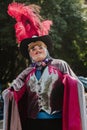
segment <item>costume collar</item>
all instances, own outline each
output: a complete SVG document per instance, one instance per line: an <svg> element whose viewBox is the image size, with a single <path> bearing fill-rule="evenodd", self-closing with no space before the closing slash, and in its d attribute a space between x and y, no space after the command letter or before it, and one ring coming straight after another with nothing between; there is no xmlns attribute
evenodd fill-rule
<svg viewBox="0 0 87 130"><path fill-rule="evenodd" d="M44 67L49 64L52 60L52 58L50 57L45 59L41 62L38 62L32 63L32 67L40 68Z"/></svg>

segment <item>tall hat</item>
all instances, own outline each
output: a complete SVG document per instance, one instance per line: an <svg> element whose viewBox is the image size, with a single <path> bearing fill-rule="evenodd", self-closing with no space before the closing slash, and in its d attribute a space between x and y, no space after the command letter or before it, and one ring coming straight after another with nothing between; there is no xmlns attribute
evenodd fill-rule
<svg viewBox="0 0 87 130"><path fill-rule="evenodd" d="M34 4L26 5L22 3L12 2L14 3L9 4L8 9L8 11L7 11L10 16L16 20L15 29L16 39L18 44L20 48L20 50L23 56L27 58L29 58L28 49L28 44L32 42L38 41L42 41L47 45L49 52L51 47L52 41L52 40L50 36L49 37L50 26L52 25L52 21L50 20L43 20L41 16L40 15L40 8L41 10L40 6Z"/></svg>

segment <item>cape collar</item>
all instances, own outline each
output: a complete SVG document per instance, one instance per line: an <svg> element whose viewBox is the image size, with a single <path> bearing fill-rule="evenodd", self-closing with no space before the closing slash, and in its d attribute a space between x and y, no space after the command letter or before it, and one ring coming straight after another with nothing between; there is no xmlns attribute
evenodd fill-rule
<svg viewBox="0 0 87 130"><path fill-rule="evenodd" d="M52 60L52 58L48 58L44 59L42 62L38 62L32 63L32 67L34 67L38 69L41 69L49 64Z"/></svg>

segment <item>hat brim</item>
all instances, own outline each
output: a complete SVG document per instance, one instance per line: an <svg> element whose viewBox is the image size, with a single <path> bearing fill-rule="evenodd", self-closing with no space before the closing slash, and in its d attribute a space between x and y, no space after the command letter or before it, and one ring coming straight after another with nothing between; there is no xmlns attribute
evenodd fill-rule
<svg viewBox="0 0 87 130"><path fill-rule="evenodd" d="M50 54L51 51L52 53L52 40L50 36L49 35L45 35L43 36L35 37L31 38L27 38L23 40L22 41L20 44L20 49L21 53L25 58L29 59L28 45L32 42L40 41L44 42L47 46L47 48Z"/></svg>

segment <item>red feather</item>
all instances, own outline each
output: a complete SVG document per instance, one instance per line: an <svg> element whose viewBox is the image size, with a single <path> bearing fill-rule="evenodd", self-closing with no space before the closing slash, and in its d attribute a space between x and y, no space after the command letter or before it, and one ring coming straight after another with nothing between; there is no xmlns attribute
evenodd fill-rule
<svg viewBox="0 0 87 130"><path fill-rule="evenodd" d="M25 6L27 5L20 3L14 2L10 4L9 3L8 10L9 11L7 11L10 16L16 20L15 29L15 30L17 41L19 44L23 39L28 38L30 38L34 35L40 36L47 35L48 35L48 34L50 30L50 26L52 25L52 21L51 20L47 20L41 21L40 16L40 15L35 13L35 9L31 6Z"/></svg>

